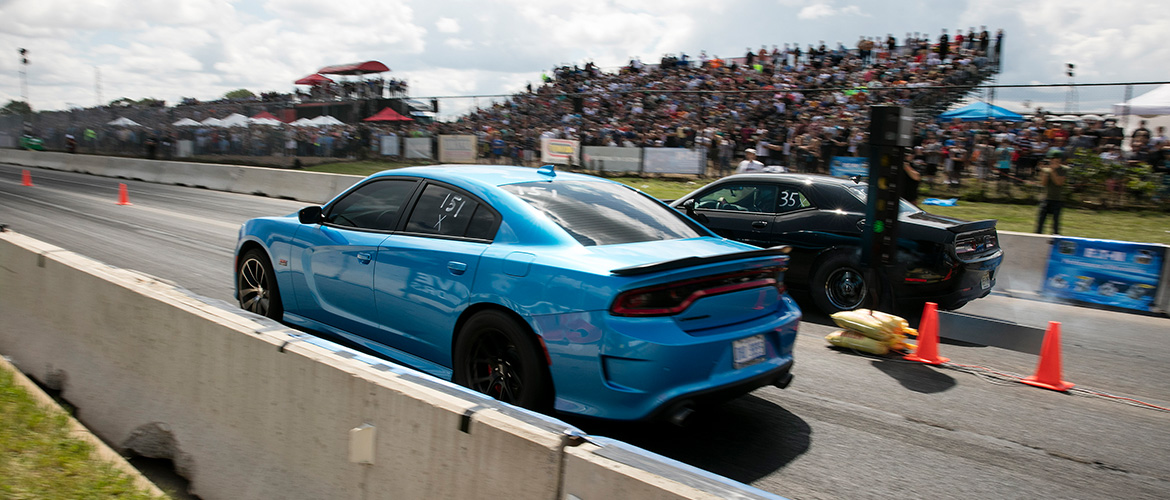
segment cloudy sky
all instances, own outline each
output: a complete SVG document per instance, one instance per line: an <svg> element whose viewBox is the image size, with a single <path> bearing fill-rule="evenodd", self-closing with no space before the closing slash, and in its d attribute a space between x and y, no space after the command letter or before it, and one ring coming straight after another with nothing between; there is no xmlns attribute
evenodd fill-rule
<svg viewBox="0 0 1170 500"><path fill-rule="evenodd" d="M541 72L557 65L592 61L604 68L622 65L635 55L654 62L665 53L710 54L741 57L747 47L818 43L855 45L858 37L894 35L901 42L908 32L924 32L936 40L943 27L951 33L969 28L1005 29L1005 69L998 84L1066 83L1065 63L1075 63L1077 83L1169 81L1170 45L1170 2L1117 0L882 0L444 0L0 0L0 103L21 99L19 47L29 49L28 92L34 110L95 106L99 72L101 100L156 98L175 104L182 96L211 101L234 89L291 92L293 81L327 65L366 60L380 60L393 70L388 76L408 80L413 97L507 94L539 82ZM995 103L1018 111L1026 100L1062 112L1069 97L1065 87L1043 91L999 90ZM1125 96L1122 88L1081 88L1077 96L1078 111L1103 111Z"/></svg>

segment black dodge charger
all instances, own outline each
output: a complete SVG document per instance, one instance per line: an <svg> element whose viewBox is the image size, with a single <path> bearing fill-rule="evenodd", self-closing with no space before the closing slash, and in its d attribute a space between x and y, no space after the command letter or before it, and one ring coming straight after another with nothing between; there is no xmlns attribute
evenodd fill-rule
<svg viewBox="0 0 1170 500"><path fill-rule="evenodd" d="M886 292L898 307L920 307L926 301L935 302L943 309L956 309L991 292L1003 254L999 246L995 219L971 222L927 213L903 200L900 207L896 261L869 279L860 262L861 235L867 227L866 212L867 185L853 180L819 175L793 174L743 174L725 177L672 202L672 207L685 212L721 236L759 246L791 245L792 251L785 284L794 289L806 288L817 306L826 313L879 305L874 301L880 290Z"/></svg>

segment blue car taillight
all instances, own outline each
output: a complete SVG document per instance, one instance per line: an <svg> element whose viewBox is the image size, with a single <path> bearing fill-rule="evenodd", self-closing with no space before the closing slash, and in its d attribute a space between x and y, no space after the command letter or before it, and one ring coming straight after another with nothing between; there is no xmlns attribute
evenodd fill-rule
<svg viewBox="0 0 1170 500"><path fill-rule="evenodd" d="M653 286L626 291L618 295L610 309L611 313L618 316L660 316L677 314L685 310L694 302L704 297L763 287L776 287L782 294L785 290L780 277L781 267L767 267L748 271L743 271Z"/></svg>

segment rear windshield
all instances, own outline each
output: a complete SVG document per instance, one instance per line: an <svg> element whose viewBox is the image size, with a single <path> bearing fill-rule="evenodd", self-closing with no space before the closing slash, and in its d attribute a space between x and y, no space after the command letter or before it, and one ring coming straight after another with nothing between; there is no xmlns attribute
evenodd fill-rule
<svg viewBox="0 0 1170 500"><path fill-rule="evenodd" d="M868 186L864 184L860 184L848 188L855 197L862 202L863 205L867 203L868 191ZM899 206L899 213L904 214L913 214L923 211L904 199L901 199Z"/></svg>
<svg viewBox="0 0 1170 500"><path fill-rule="evenodd" d="M584 246L617 244L647 241L690 238L710 235L676 211L637 191L616 183L571 181L563 182L537 182L503 185L504 190L514 194L548 216Z"/></svg>

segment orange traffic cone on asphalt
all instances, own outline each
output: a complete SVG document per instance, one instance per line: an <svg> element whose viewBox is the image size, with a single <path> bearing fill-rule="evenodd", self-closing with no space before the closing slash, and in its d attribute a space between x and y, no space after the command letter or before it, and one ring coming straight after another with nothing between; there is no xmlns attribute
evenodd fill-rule
<svg viewBox="0 0 1170 500"><path fill-rule="evenodd" d="M132 205L128 199L128 194L127 185L124 183L119 183L119 196L118 205Z"/></svg>
<svg viewBox="0 0 1170 500"><path fill-rule="evenodd" d="M903 358L910 361L916 361L934 365L938 365L949 361L949 358L938 356L938 348L939 340L938 327L937 304L932 302L926 302L918 331L917 348L913 353L907 355Z"/></svg>
<svg viewBox="0 0 1170 500"><path fill-rule="evenodd" d="M31 179L31 175L29 170L22 170L22 186L34 186Z"/></svg>
<svg viewBox="0 0 1170 500"><path fill-rule="evenodd" d="M1065 392L1076 385L1062 380L1062 367L1060 342L1060 322L1050 321L1043 342L1037 369L1035 374L1021 380L1022 383L1052 390Z"/></svg>

